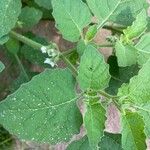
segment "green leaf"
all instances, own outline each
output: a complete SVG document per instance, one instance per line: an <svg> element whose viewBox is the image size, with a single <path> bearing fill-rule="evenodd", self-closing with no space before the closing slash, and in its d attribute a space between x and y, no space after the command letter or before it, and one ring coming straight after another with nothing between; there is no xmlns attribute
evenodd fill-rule
<svg viewBox="0 0 150 150"><path fill-rule="evenodd" d="M100 150L112 150L113 147L113 150L123 150L121 144L121 134L114 134L106 132L104 132L104 136L102 138L100 143L99 144Z"/></svg>
<svg viewBox="0 0 150 150"><path fill-rule="evenodd" d="M91 19L91 15L89 10L85 3L80 0L52 0L53 10L53 15L55 19L57 26L57 27L61 32L62 33L64 38L67 40L74 42L78 41L80 36L81 34L82 36L82 31L84 27L85 27L90 23ZM82 12L82 16L81 14Z"/></svg>
<svg viewBox="0 0 150 150"><path fill-rule="evenodd" d="M2 45L6 43L9 39L9 36L8 35L4 35L4 36L0 38L0 45Z"/></svg>
<svg viewBox="0 0 150 150"><path fill-rule="evenodd" d="M121 41L117 40L116 44L115 45L115 49L118 62L118 65L121 67L125 67L130 66L136 64L137 60L137 51L135 47L129 44L124 45Z"/></svg>
<svg viewBox="0 0 150 150"><path fill-rule="evenodd" d="M107 21L112 21L119 24L127 26L127 25L131 25L131 24L134 20L138 13L144 8L148 8L148 5L146 1L144 0L109 0L87 0L87 2L90 8L94 14L98 19L101 23L102 24L106 22Z"/></svg>
<svg viewBox="0 0 150 150"><path fill-rule="evenodd" d="M0 72L2 72L3 71L5 67L3 63L0 61Z"/></svg>
<svg viewBox="0 0 150 150"><path fill-rule="evenodd" d="M94 14L98 19L98 20L102 22L101 24L104 24L113 14L118 7L122 2L121 1L123 0L108 0L110 1L104 0L106 1L102 0L87 0L87 2L90 8Z"/></svg>
<svg viewBox="0 0 150 150"><path fill-rule="evenodd" d="M20 139L37 141L40 142L48 142L52 144L58 143L62 141L69 141L74 134L79 133L80 127L82 123L82 117L79 110L76 105L76 97L74 89L75 85L75 81L71 74L68 70L57 69L55 70L47 70L40 74L34 77L31 81L27 83L22 85L15 93L9 96L3 101L0 104L0 112L1 116L0 119L0 123L11 133L17 135Z"/></svg>
<svg viewBox="0 0 150 150"><path fill-rule="evenodd" d="M84 52L85 48L86 50L86 45L84 41L85 40L79 40L77 44L77 51L80 57L81 56L82 56Z"/></svg>
<svg viewBox="0 0 150 150"><path fill-rule="evenodd" d="M86 33L85 38L86 41L91 41L95 36L97 32L97 25L93 25L89 27Z"/></svg>
<svg viewBox="0 0 150 150"><path fill-rule="evenodd" d="M9 33L12 28L14 28L15 25L17 21L19 15L21 11L21 1L19 0L0 0L0 17L1 15L0 24L0 38Z"/></svg>
<svg viewBox="0 0 150 150"><path fill-rule="evenodd" d="M148 34L143 35L140 40L136 45L137 46L135 46L138 51L138 64L142 66L144 64L145 64L150 57L150 33L146 33Z"/></svg>
<svg viewBox="0 0 150 150"><path fill-rule="evenodd" d="M126 114L122 114L121 118L122 132L121 130L122 136L122 145L123 149L128 150L146 150L146 137L144 133L144 123L141 117L142 116L140 116L136 113L126 112Z"/></svg>
<svg viewBox="0 0 150 150"><path fill-rule="evenodd" d="M74 141L70 144L69 145L66 150L91 150L91 148L90 148L87 136L84 136L84 137L77 141Z"/></svg>
<svg viewBox="0 0 150 150"><path fill-rule="evenodd" d="M51 0L34 0L36 4L37 3L40 7L42 7L49 10L53 8L52 7Z"/></svg>
<svg viewBox="0 0 150 150"><path fill-rule="evenodd" d="M33 7L29 7L27 6L23 8L19 17L19 22L20 20L23 24L22 23L23 27L27 28L31 28L39 22L42 17L42 12L40 10Z"/></svg>
<svg viewBox="0 0 150 150"><path fill-rule="evenodd" d="M150 115L149 106L148 108L150 101L150 83L149 85L150 77L150 70L149 72L150 64L150 58L143 66L140 70L138 75L132 78L131 79L129 84L124 84L119 90L118 95L122 97L120 102L125 103L129 103L133 105L131 106L135 108L133 109L137 109L138 113L143 116L143 117L145 124L145 132L148 138L149 136L150 138L150 132L149 119Z"/></svg>
<svg viewBox="0 0 150 150"><path fill-rule="evenodd" d="M149 137L150 139L150 103L149 102L140 106L136 106L137 109L138 107L138 112L143 118L145 125L145 133L148 139Z"/></svg>
<svg viewBox="0 0 150 150"><path fill-rule="evenodd" d="M138 104L143 104L148 102L150 101L149 97L150 99L150 85L148 84L150 80L150 70L149 72L150 64L150 59L149 59L146 64L144 64L142 68L140 70L137 76L132 77L128 86L128 91L129 91L128 95L126 95L133 103Z"/></svg>
<svg viewBox="0 0 150 150"><path fill-rule="evenodd" d="M139 13L140 12L144 9L143 8L146 10L148 9L149 5L147 2L148 1L142 0L122 0L122 3L121 4L115 12L113 16L111 16L110 20L114 22L122 25L127 26L131 25Z"/></svg>
<svg viewBox="0 0 150 150"><path fill-rule="evenodd" d="M106 112L104 108L102 107L100 103L98 103L91 105L90 103L87 107L87 108L86 112L84 116L84 125L86 129L88 138L89 140L90 145L93 150L97 147L99 142L104 134L105 125L106 117Z"/></svg>
<svg viewBox="0 0 150 150"><path fill-rule="evenodd" d="M121 134L114 134L106 132L104 132L104 136L102 138L100 143L99 141L98 149L101 150L112 150L113 147L113 150L122 150L121 143ZM67 148L67 150L91 150L91 148L88 141L88 137L86 136L85 136L79 140L75 141L72 142Z"/></svg>
<svg viewBox="0 0 150 150"><path fill-rule="evenodd" d="M147 19L147 15L148 17L146 10L144 9L137 15L136 19L131 26L127 27L127 29L123 30L124 35L122 37L122 41L124 41L128 43L131 41L129 40L133 40L133 39L138 37L141 36L142 32L143 34L147 28L147 23L148 25Z"/></svg>
<svg viewBox="0 0 150 150"><path fill-rule="evenodd" d="M19 41L16 40L12 38L11 37L5 45L7 49L10 53L14 55L17 54L20 48L20 44Z"/></svg>
<svg viewBox="0 0 150 150"><path fill-rule="evenodd" d="M79 82L81 89L84 90L88 89L99 90L105 89L108 85L110 78L109 72L109 68L108 64L106 64L103 56L98 51L94 46L90 45L88 45L85 50L83 56L82 55L81 60L79 68L79 73L77 78Z"/></svg>

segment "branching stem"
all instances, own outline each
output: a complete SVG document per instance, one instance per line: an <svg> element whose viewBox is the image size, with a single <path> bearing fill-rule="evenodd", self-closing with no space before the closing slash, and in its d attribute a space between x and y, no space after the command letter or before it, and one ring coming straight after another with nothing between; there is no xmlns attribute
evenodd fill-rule
<svg viewBox="0 0 150 150"><path fill-rule="evenodd" d="M121 111L120 104L119 106L117 99L120 97L116 96L110 95L107 93L103 91L98 91L99 94L104 97L110 100L111 98L112 101L118 109L120 111Z"/></svg>
<svg viewBox="0 0 150 150"><path fill-rule="evenodd" d="M26 44L31 47L35 49L41 50L41 46L42 47L46 45L43 45L28 38L20 34L13 31L11 31L10 34L10 36L24 43L25 44ZM70 52L64 52L60 53L60 58L66 63L68 67L72 72L75 77L77 76L77 71L73 64L66 58L66 54L67 55L73 51L68 51ZM15 56L19 65L21 69L24 73L25 75L25 71L18 57L16 56ZM26 76L27 78L27 75Z"/></svg>

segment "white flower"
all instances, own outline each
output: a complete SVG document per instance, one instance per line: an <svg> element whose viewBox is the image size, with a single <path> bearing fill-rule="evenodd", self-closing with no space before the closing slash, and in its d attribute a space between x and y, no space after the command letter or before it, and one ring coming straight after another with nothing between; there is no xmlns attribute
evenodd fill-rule
<svg viewBox="0 0 150 150"><path fill-rule="evenodd" d="M47 47L43 46L41 48L42 53L47 53Z"/></svg>
<svg viewBox="0 0 150 150"><path fill-rule="evenodd" d="M46 64L52 65L50 66L53 67L55 66L55 64L50 58L46 58L44 62Z"/></svg>
<svg viewBox="0 0 150 150"><path fill-rule="evenodd" d="M50 57L54 57L58 54L56 54L54 49L48 49L47 52Z"/></svg>

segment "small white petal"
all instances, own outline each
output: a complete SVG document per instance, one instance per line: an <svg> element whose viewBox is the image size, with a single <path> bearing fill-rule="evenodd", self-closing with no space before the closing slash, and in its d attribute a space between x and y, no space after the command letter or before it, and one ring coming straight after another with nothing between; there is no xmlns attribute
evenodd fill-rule
<svg viewBox="0 0 150 150"><path fill-rule="evenodd" d="M52 68L53 66L54 68L55 64L50 58L46 58L44 62L45 63L51 65Z"/></svg>
<svg viewBox="0 0 150 150"><path fill-rule="evenodd" d="M42 53L47 53L47 48L44 46L42 46L41 49Z"/></svg>

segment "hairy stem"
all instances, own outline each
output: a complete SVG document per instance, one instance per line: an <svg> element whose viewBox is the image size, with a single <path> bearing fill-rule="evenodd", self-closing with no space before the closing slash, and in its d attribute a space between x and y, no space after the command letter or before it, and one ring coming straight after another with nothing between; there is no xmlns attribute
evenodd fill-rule
<svg viewBox="0 0 150 150"><path fill-rule="evenodd" d="M11 31L10 34L11 37L17 39L19 41L24 42L22 43L26 44L31 47L35 49L39 49L40 50L42 46L45 46L43 45L28 38L24 36L13 31Z"/></svg>

